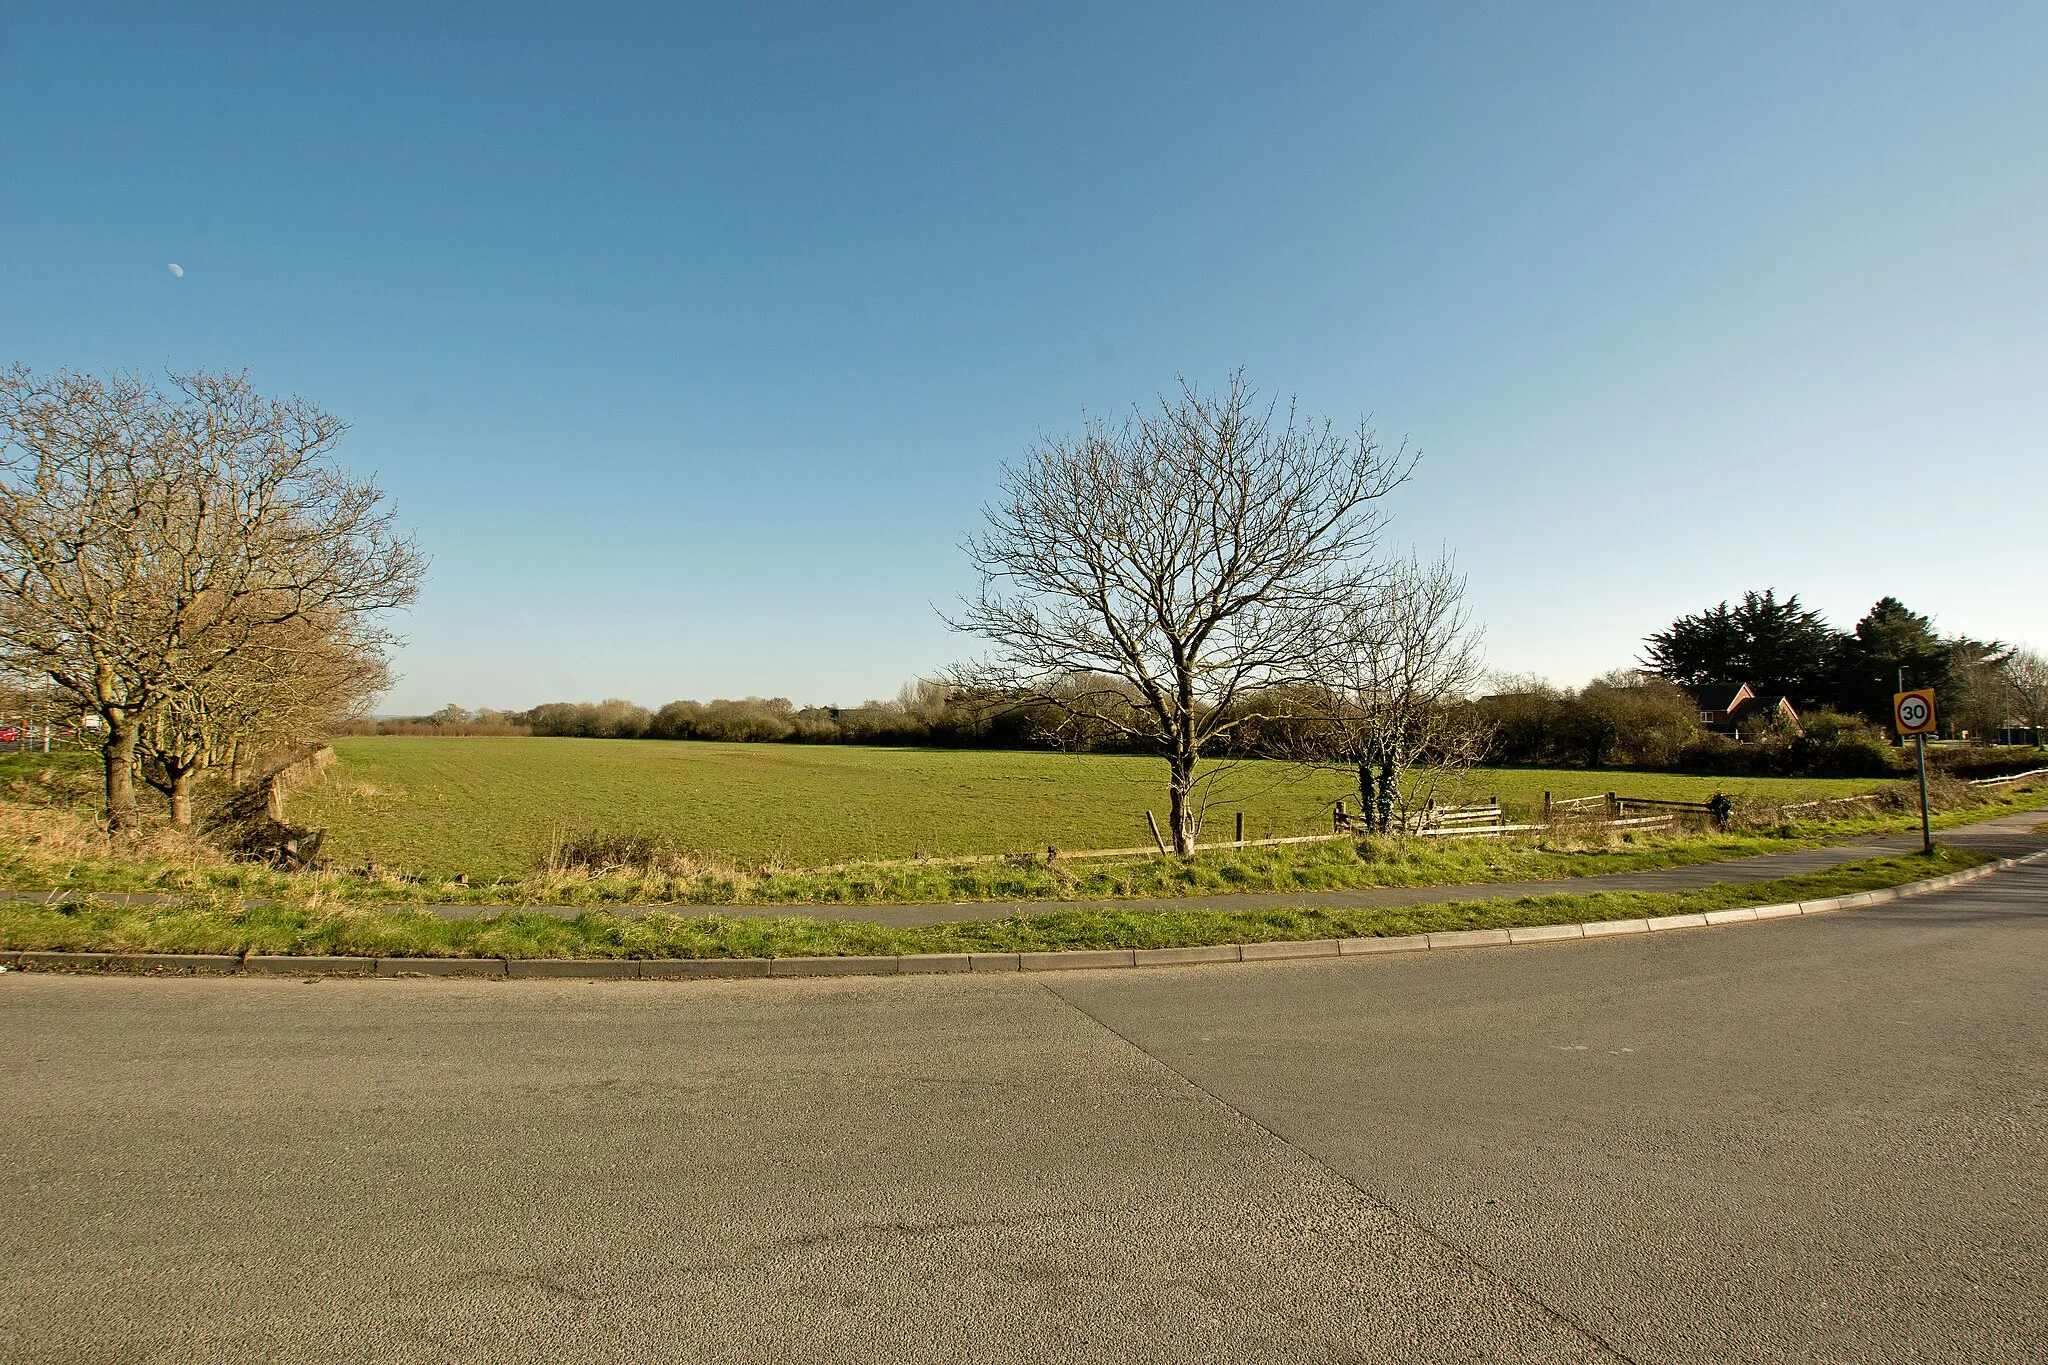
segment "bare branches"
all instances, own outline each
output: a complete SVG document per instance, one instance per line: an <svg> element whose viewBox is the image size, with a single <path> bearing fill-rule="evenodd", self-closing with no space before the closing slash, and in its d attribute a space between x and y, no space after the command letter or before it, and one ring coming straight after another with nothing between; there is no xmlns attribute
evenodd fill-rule
<svg viewBox="0 0 2048 1365"><path fill-rule="evenodd" d="M1187 800L1201 748L1248 718L1238 703L1253 692L1313 678L1317 624L1357 590L1383 521L1375 504L1406 478L1414 460L1404 449L1388 456L1363 424L1354 437L1271 403L1262 408L1240 372L1220 395L1205 395L1186 382L1154 412L1135 411L1117 427L1090 420L1078 436L1045 439L1003 474L1003 501L984 510L988 528L964 547L981 575L980 589L951 624L989 639L994 658L959 678L1084 717L1168 757L1176 850L1187 851L1197 816ZM1113 680L1108 686L1074 685L1077 679Z"/></svg>
<svg viewBox="0 0 2048 1365"><path fill-rule="evenodd" d="M2032 729L2039 736L2048 731L2048 660L2034 650L2022 648L2015 650L2002 664L2001 673L2008 695L2009 719L2017 719L2024 728Z"/></svg>
<svg viewBox="0 0 2048 1365"><path fill-rule="evenodd" d="M1322 619L1315 685L1294 692L1292 719L1271 728L1277 752L1300 761L1356 771L1362 815L1373 828L1388 830L1411 808L1432 802L1446 777L1476 760L1484 746L1484 731L1463 702L1480 680L1483 664L1480 643L1464 604L1465 581L1447 557L1426 566L1413 556L1391 561ZM1421 781L1403 781L1412 770L1419 770Z"/></svg>
<svg viewBox="0 0 2048 1365"><path fill-rule="evenodd" d="M48 676L107 724L109 815L116 828L133 826L133 797L126 778L140 724L163 707L191 708L255 650L277 648L278 633L313 621L323 630L343 629L375 653L374 614L412 601L425 563L373 483L351 476L331 461L345 424L302 399L266 400L240 375L174 374L167 390L134 376L37 375L20 366L0 373L0 665Z"/></svg>

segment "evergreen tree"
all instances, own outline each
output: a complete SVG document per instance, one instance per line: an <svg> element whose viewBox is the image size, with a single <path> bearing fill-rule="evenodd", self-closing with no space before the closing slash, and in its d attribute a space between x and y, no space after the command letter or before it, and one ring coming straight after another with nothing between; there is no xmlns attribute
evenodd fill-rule
<svg viewBox="0 0 2048 1365"><path fill-rule="evenodd" d="M1902 678L1907 688L1931 687L1945 695L1951 684L1951 645L1940 638L1928 616L1914 613L1898 599L1887 594L1857 624L1842 653L1837 683L1838 707L1880 724L1891 725L1892 698Z"/></svg>
<svg viewBox="0 0 2048 1365"><path fill-rule="evenodd" d="M1643 663L1651 670L1685 687L1696 689L1710 685L1748 683L1759 695L1786 695L1800 710L1833 701L1846 637L1829 627L1820 613L1803 608L1796 593L1779 602L1773 590L1745 592L1740 603L1732 608L1725 602L1700 614L1678 618L1669 630L1648 636Z"/></svg>

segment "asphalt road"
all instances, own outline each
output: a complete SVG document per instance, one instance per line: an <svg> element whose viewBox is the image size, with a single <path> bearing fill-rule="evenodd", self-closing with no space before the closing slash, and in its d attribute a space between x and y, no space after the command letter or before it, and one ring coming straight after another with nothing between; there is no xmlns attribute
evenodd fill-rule
<svg viewBox="0 0 2048 1365"><path fill-rule="evenodd" d="M2048 868L2035 866L1878 910L1548 946L1144 972L700 983L162 980L10 974L0 978L0 1359L899 1361L2040 1360L2048 1357Z"/></svg>

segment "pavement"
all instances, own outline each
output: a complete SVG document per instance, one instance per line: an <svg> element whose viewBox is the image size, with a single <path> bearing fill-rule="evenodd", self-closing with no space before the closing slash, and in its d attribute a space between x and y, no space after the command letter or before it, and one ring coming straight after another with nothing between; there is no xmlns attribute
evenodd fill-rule
<svg viewBox="0 0 2048 1365"><path fill-rule="evenodd" d="M1888 907L1712 929L1517 948L1135 972L691 983L150 979L10 973L0 979L0 1360L1253 1361L2041 1361L2048 1348L2048 868L2038 864Z"/></svg>

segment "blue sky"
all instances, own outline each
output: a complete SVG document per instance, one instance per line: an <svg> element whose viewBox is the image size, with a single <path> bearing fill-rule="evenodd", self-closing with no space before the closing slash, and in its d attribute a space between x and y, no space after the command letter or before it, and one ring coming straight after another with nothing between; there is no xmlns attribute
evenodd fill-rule
<svg viewBox="0 0 2048 1365"><path fill-rule="evenodd" d="M1267 391L1422 447L1425 463L1394 505L1396 540L1459 555L1494 667L1575 681L1630 660L1645 632L1750 587L1795 591L1844 626L1887 592L1958 631L2048 644L2040 546L2048 467L2048 6L1414 6L446 7L39 7L0 28L0 359L45 368L245 367L263 389L304 393L352 422L345 460L378 476L435 561L385 710L623 695L643 702L756 693L851 703L971 652L936 616L970 581L958 545L1007 460L1036 437L1241 365Z"/></svg>

